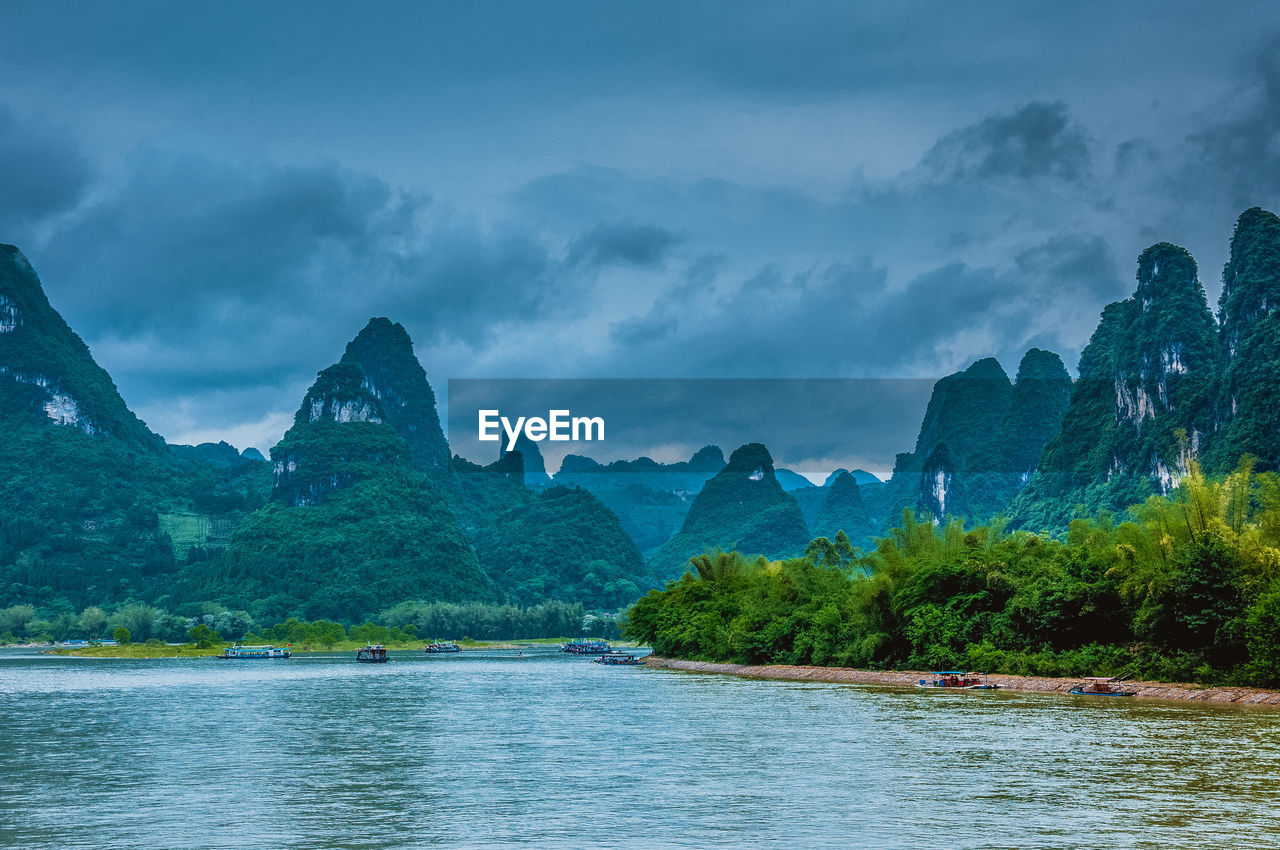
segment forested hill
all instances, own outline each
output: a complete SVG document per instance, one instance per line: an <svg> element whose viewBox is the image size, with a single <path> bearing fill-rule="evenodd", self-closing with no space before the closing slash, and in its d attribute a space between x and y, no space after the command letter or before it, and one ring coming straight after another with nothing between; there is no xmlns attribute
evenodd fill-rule
<svg viewBox="0 0 1280 850"><path fill-rule="evenodd" d="M742 446L733 452L726 466L705 484L694 501L678 533L649 558L649 566L654 575L664 579L677 577L685 570L689 558L713 548L783 556L802 552L810 536L798 503L777 482L771 455L763 445L754 443Z"/></svg>
<svg viewBox="0 0 1280 850"><path fill-rule="evenodd" d="M882 518L885 530L898 521L903 509L918 510L940 521L949 515L985 519L1003 511L1037 468L1043 447L1055 436L1072 391L1071 380L1058 354L1033 348L1022 357L1014 384L994 357L979 360L963 371L944 378L936 383L912 453L898 455L893 475L885 488Z"/></svg>
<svg viewBox="0 0 1280 850"><path fill-rule="evenodd" d="M708 445L685 463L661 465L644 458L605 465L572 455L549 481L534 442L484 468L448 454L431 386L405 329L387 318L373 318L317 376L269 463L224 444L168 447L133 414L87 347L52 306L30 264L14 246L0 246L0 598L0 608L24 602L51 613L136 601L169 606L231 606L261 617L358 619L400 602L562 602L612 608L689 568L689 558L717 548L778 558L800 554L813 536L846 536L865 549L915 515L939 524L1007 517L1010 527L1062 536L1077 516L1127 519L1151 495L1174 495L1198 462L1215 481L1249 455L1263 473L1280 467L1280 218L1257 207L1239 216L1214 316L1192 255L1174 244L1159 242L1138 255L1134 294L1104 308L1072 383L1058 355L1034 347L1023 357L1014 379L989 357L937 382L912 451L899 456L889 482L836 473L822 489L779 473L764 445L744 444L726 462L719 448Z"/></svg>
<svg viewBox="0 0 1280 850"><path fill-rule="evenodd" d="M152 432L128 409L107 372L94 361L87 346L49 303L34 269L16 246L0 244L0 373L5 413L23 415L76 429L87 435L105 435L130 446L156 453L164 452L164 441Z"/></svg>
<svg viewBox="0 0 1280 850"><path fill-rule="evenodd" d="M201 528L201 542L218 537L266 499L266 464L249 459L233 465L214 465L172 452L127 407L108 374L93 359L86 345L52 307L33 268L14 246L0 246L0 471L0 607L26 603L52 613L134 598L157 600L169 597L183 567L178 558L189 555L190 529Z"/></svg>
<svg viewBox="0 0 1280 850"><path fill-rule="evenodd" d="M1108 305L1080 361L1079 375L1058 436L1047 446L1038 471L1011 508L1016 523L1029 528L1062 529L1077 512L1121 511L1153 494L1169 493L1187 474L1191 460L1201 458L1210 474L1222 474L1247 453L1259 458L1259 469L1274 470L1280 462L1280 418L1274 404L1280 343L1280 219L1256 207L1240 215L1231 244L1216 321L1209 307L1194 258L1184 249L1164 242L1149 247L1138 257L1136 290L1130 298Z"/></svg>
<svg viewBox="0 0 1280 850"><path fill-rule="evenodd" d="M527 488L528 462L541 465L533 443L486 468L457 459L441 465L442 436L433 394L403 327L376 317L348 345L342 360L322 370L302 401L292 426L272 452L275 474L271 503L247 518L222 556L194 569L184 594L191 598L209 598L234 607L269 610L277 618L294 613L353 622L407 600L447 602L514 602L528 606L552 599L616 610L653 584L635 546L608 508L585 492L559 488L539 495Z"/></svg>

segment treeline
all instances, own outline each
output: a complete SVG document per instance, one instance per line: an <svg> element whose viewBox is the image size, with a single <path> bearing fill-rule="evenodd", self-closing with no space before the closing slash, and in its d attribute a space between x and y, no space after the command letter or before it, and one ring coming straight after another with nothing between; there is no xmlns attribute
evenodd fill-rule
<svg viewBox="0 0 1280 850"><path fill-rule="evenodd" d="M941 527L919 521L907 510L900 525L866 554L855 550L844 535L813 541L804 557L784 561L750 560L735 553L711 553L692 559L694 572L643 598L630 610L625 632L663 655L704 660L911 669L957 669L1037 675L1131 675L1156 679L1267 686L1280 685L1280 475L1253 473L1253 458L1245 457L1233 474L1208 482L1195 464L1171 496L1150 498L1121 523L1108 514L1073 521L1063 540L1024 532L1007 533L1001 523L966 530L960 520Z"/></svg>
<svg viewBox="0 0 1280 850"><path fill-rule="evenodd" d="M253 622L245 612L222 611L195 616L182 616L141 603L133 602L114 607L87 606L78 614L66 611L54 613L40 610L29 604L18 604L0 610L0 644L26 642L44 643L76 639L89 640L112 638L118 629L125 629L133 642L185 642L191 628L202 623L230 634L242 634Z"/></svg>
<svg viewBox="0 0 1280 850"><path fill-rule="evenodd" d="M552 600L528 607L510 605L460 604L432 602L403 602L381 612L378 619L389 626L405 628L412 626L422 637L454 640L466 637L478 640L521 639L568 636L598 637L615 639L621 636L618 618L615 613L586 610L582 604Z"/></svg>
<svg viewBox="0 0 1280 850"><path fill-rule="evenodd" d="M348 640L395 644L421 639L523 639L585 636L615 638L621 636L616 613L586 610L581 604L552 601L528 607L477 603L459 604L407 601L381 612L374 621L358 624L319 619L310 622L293 618L273 624L259 622L247 611L226 609L213 602L181 607L181 615L133 601L113 609L89 605L79 614L41 612L29 603L0 609L0 644L113 638L118 628L124 628L133 642L239 641L328 646ZM197 638L192 631L203 626Z"/></svg>

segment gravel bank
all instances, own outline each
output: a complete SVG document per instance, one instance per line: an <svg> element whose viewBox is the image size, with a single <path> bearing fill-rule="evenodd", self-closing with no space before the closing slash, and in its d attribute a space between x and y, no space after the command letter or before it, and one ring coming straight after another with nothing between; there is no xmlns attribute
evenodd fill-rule
<svg viewBox="0 0 1280 850"><path fill-rule="evenodd" d="M875 671L841 668L776 665L756 666L690 661L649 656L645 660L647 667L775 680L912 686L931 673L919 671ZM1280 707L1280 693L1251 688L1233 687L1202 688L1195 685L1137 681L1125 681L1125 690L1137 690L1137 698L1147 698L1272 706ZM984 680L998 685L1003 689L1028 692L1065 693L1081 682L1081 678L1059 678L999 675L983 675Z"/></svg>

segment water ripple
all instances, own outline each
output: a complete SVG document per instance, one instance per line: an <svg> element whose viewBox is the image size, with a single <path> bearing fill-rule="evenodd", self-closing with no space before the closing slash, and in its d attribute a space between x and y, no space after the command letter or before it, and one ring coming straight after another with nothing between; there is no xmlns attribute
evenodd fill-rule
<svg viewBox="0 0 1280 850"><path fill-rule="evenodd" d="M471 654L441 659L405 652L386 665L358 665L345 655L235 664L188 658L150 661L54 658L0 651L0 845L29 848L130 847L537 847L904 846L971 847L1096 843L1136 846L1262 844L1280 841L1280 712L1214 705L1072 699L1053 695L948 693L817 683L767 682L653 670L602 667L549 652Z"/></svg>

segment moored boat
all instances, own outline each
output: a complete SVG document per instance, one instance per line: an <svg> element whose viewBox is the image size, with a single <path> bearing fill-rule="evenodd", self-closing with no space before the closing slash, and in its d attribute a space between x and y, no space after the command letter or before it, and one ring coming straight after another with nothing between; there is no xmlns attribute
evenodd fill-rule
<svg viewBox="0 0 1280 850"><path fill-rule="evenodd" d="M219 659L287 659L291 657L291 644L284 647L276 647L271 645L263 646L237 646L227 647L222 655L214 656Z"/></svg>
<svg viewBox="0 0 1280 850"><path fill-rule="evenodd" d="M612 652L613 648L608 642L600 639L578 638L561 645L560 650L565 653L576 654L588 654L592 655Z"/></svg>
<svg viewBox="0 0 1280 850"><path fill-rule="evenodd" d="M424 652L429 654L452 653L456 653L462 651L458 643L437 641L424 646Z"/></svg>
<svg viewBox="0 0 1280 850"><path fill-rule="evenodd" d="M378 645L370 644L358 650L355 658L358 662L369 663L384 663L388 661L387 650L383 645Z"/></svg>
<svg viewBox="0 0 1280 850"><path fill-rule="evenodd" d="M934 671L932 680L920 679L916 687L929 688L940 688L978 690L995 690L1000 688L997 684L984 682L979 674L961 671Z"/></svg>
<svg viewBox="0 0 1280 850"><path fill-rule="evenodd" d="M1121 680L1114 677L1085 677L1085 682L1071 689L1069 693L1076 695L1112 697L1131 697L1136 695L1137 691L1120 689L1118 685Z"/></svg>
<svg viewBox="0 0 1280 850"><path fill-rule="evenodd" d="M631 654L617 650L611 650L597 658L593 659L593 663L621 666L632 666L643 665L644 661L640 658Z"/></svg>

